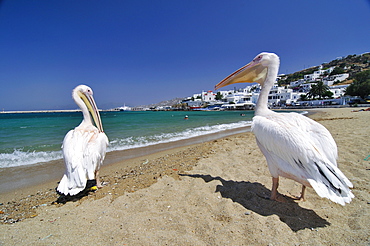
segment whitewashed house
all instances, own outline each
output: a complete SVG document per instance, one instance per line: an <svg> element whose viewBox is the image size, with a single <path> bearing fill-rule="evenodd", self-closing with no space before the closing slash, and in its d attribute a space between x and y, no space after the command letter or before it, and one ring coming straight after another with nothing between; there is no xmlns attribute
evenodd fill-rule
<svg viewBox="0 0 370 246"><path fill-rule="evenodd" d="M203 101L206 102L215 101L216 93L215 93L212 91L203 91L201 96Z"/></svg>
<svg viewBox="0 0 370 246"><path fill-rule="evenodd" d="M251 101L252 93L246 92L235 92L237 93L233 93L228 95L227 94L226 101L230 103L230 102L235 103L249 102Z"/></svg>
<svg viewBox="0 0 370 246"><path fill-rule="evenodd" d="M345 93L346 89L349 85L348 84L346 85L340 85L330 86L329 89L333 94L333 96L334 98L343 97Z"/></svg>
<svg viewBox="0 0 370 246"><path fill-rule="evenodd" d="M342 73L344 74L339 74L331 76L325 77L322 79L323 83L329 86L333 85L335 81L336 82L338 81L341 82L345 80L349 77L349 74L347 73Z"/></svg>
<svg viewBox="0 0 370 246"><path fill-rule="evenodd" d="M319 68L319 70L313 72L315 73L311 74L304 75L304 80L307 81L316 81L321 78L321 77L325 75L329 75L334 69L336 67L331 67L327 69L323 70L323 68L322 64Z"/></svg>
<svg viewBox="0 0 370 246"><path fill-rule="evenodd" d="M304 79L299 79L299 80L291 82L290 83L290 87L297 87L306 82L305 81Z"/></svg>
<svg viewBox="0 0 370 246"><path fill-rule="evenodd" d="M291 104L295 102L300 98L300 94L304 94L305 93L293 92L293 90L289 88L287 89L283 87L279 87L275 86L274 87L270 92L268 98L268 102L270 105L274 105Z"/></svg>

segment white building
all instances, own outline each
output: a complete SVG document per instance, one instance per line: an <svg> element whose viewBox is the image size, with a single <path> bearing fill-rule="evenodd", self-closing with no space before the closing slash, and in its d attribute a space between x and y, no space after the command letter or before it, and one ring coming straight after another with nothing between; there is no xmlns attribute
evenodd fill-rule
<svg viewBox="0 0 370 246"><path fill-rule="evenodd" d="M299 99L301 94L305 94L303 93L295 92L294 93L292 89L287 89L283 87L274 86L271 90L268 97L268 103L271 105L276 105L287 104L289 105L295 102Z"/></svg>
<svg viewBox="0 0 370 246"><path fill-rule="evenodd" d="M236 92L232 93L229 92L223 100L225 102L231 103L230 107L253 106L257 103L260 92L260 85L255 85L253 86L248 86ZM278 87L276 83L271 90L268 97L268 101L269 105L291 104L297 101L300 97L300 95L305 93L297 92L293 92L292 88Z"/></svg>
<svg viewBox="0 0 370 246"><path fill-rule="evenodd" d="M237 93L228 94L226 98L226 101L230 103L240 103L249 102L251 101L252 93L248 92L235 92Z"/></svg>
<svg viewBox="0 0 370 246"><path fill-rule="evenodd" d="M315 73L311 74L304 75L304 80L307 81L315 81L319 79L323 76L325 75L329 75L334 69L336 67L331 67L327 69L323 70L322 67L323 69L322 64L319 69L319 70L313 72Z"/></svg>
<svg viewBox="0 0 370 246"><path fill-rule="evenodd" d="M182 102L186 102L189 107L192 108L199 108L203 106L204 104L202 100L200 99L196 99L193 101L194 100L184 101Z"/></svg>
<svg viewBox="0 0 370 246"><path fill-rule="evenodd" d="M304 83L305 83L305 80L303 79L299 79L299 80L291 82L290 83L290 87L295 87L299 86Z"/></svg>
<svg viewBox="0 0 370 246"><path fill-rule="evenodd" d="M201 97L204 102L206 102L215 101L216 93L215 93L212 91L208 91L204 92L203 90Z"/></svg>
<svg viewBox="0 0 370 246"><path fill-rule="evenodd" d="M349 74L347 73L342 73L344 74L339 74L331 76L325 77L322 79L323 83L329 86L333 85L335 81L336 82L338 81L341 82L345 80L349 77Z"/></svg>
<svg viewBox="0 0 370 246"><path fill-rule="evenodd" d="M304 92L309 92L310 91L312 87L312 83L305 83L307 84L303 84L300 86L301 90L299 91Z"/></svg>
<svg viewBox="0 0 370 246"><path fill-rule="evenodd" d="M292 88L299 87L299 92L310 92L312 83L308 83L310 82L314 82L321 81L326 85L331 86L336 82L341 82L347 79L348 79L349 75L348 73L339 74L330 76L329 75L335 68L336 67L331 67L327 69L324 70L322 65L321 65L318 70L311 74L304 75L304 79L301 79L296 81L290 82L290 87Z"/></svg>
<svg viewBox="0 0 370 246"><path fill-rule="evenodd" d="M346 89L349 85L348 84L346 85L340 85L330 86L329 89L333 94L333 96L334 98L343 97L345 93Z"/></svg>
<svg viewBox="0 0 370 246"><path fill-rule="evenodd" d="M199 108L205 105L211 105L224 108L235 109L252 109L257 102L260 94L260 84L255 84L236 91L232 90L218 92L224 97L221 101L217 101L216 98L217 93L210 91L205 91L199 94L193 94L194 101L190 98L189 98L183 102L188 103L188 106L194 108ZM297 92L290 88L280 87L276 83L269 93L268 100L268 104L273 106L284 105L294 105L300 99L302 94L305 94L310 91L312 83L304 83L300 84L301 90ZM330 90L333 94L334 98L342 98L348 85L338 85L336 86L330 86ZM307 105L315 104L317 101L309 101ZM346 76L337 76L334 78L343 78ZM337 104L343 104L344 102L338 101ZM342 99L335 99L338 100Z"/></svg>

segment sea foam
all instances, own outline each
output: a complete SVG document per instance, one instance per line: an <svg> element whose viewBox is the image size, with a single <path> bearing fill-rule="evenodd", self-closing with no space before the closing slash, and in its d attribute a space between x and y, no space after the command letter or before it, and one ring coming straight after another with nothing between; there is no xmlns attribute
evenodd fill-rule
<svg viewBox="0 0 370 246"><path fill-rule="evenodd" d="M189 128L179 132L165 133L137 137L133 136L127 138L111 139L108 149L108 152L113 151L130 149L154 145L164 143L177 141L205 135L248 126L251 126L251 121L241 121L236 123L222 124L210 126L204 126L192 128ZM16 149L11 153L0 153L0 168L6 168L20 166L39 164L64 158L61 150L55 151L25 151L22 149Z"/></svg>
<svg viewBox="0 0 370 246"><path fill-rule="evenodd" d="M10 153L0 153L0 168L3 168L19 166L31 165L41 163L48 162L54 160L61 159L62 157L62 151L43 151L39 152L33 151L24 151L21 149L17 149Z"/></svg>
<svg viewBox="0 0 370 246"><path fill-rule="evenodd" d="M135 137L134 136L122 139L115 139L110 142L110 146L108 147L108 151L113 151L130 149L143 147L158 144L172 142L191 138L205 135L220 132L227 130L238 129L236 128L246 127L251 125L251 121L241 121L241 122L225 124L221 124L210 126L203 126L194 128L190 128L180 132L166 133L159 134L147 136Z"/></svg>

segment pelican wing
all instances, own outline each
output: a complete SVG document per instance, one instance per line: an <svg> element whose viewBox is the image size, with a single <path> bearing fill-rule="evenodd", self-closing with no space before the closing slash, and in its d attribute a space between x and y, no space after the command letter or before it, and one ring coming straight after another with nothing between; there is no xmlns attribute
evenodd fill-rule
<svg viewBox="0 0 370 246"><path fill-rule="evenodd" d="M94 179L95 177L95 170L99 170L101 165L103 164L103 161L105 157L106 151L106 149L108 145L108 139L105 133L103 132L98 132L100 133L95 133L88 144L85 152L84 155L88 179Z"/></svg>
<svg viewBox="0 0 370 246"><path fill-rule="evenodd" d="M98 170L104 159L107 145L108 145L108 139L105 134L101 132L99 133L97 129L91 131L83 130L79 130L77 128L68 132L64 139L62 149L63 147L63 152L66 169L66 171L58 186L58 191L66 195L75 195L82 191L85 187L88 179L94 179L95 170Z"/></svg>
<svg viewBox="0 0 370 246"><path fill-rule="evenodd" d="M279 114L273 112L267 115L253 117L253 123L252 130L255 134L258 144L266 158L271 173L273 177L283 176L297 181L305 185L311 185L315 190L319 196L328 198L333 201L344 205L345 202L350 202L353 195L349 189L353 185L338 168L336 163L337 153L337 148L334 140L328 130L318 123L304 116L294 113L283 113Z"/></svg>

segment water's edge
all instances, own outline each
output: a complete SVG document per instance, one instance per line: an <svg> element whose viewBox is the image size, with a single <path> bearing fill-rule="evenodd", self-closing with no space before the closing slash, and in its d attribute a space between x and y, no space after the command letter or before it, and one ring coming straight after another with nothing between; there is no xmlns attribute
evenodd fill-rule
<svg viewBox="0 0 370 246"><path fill-rule="evenodd" d="M34 165L20 166L0 169L0 194L8 193L26 187L34 186L49 182L55 181L56 182L60 180L64 172L64 163L62 159L58 159L45 163ZM250 126L237 128L204 135L181 140L137 148L131 149L108 152L102 168L105 166L124 161L130 159L144 156L163 151L172 149L211 141L225 137L250 131Z"/></svg>

